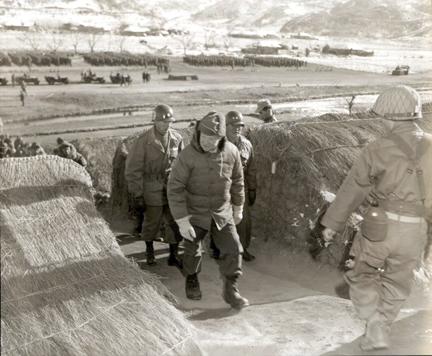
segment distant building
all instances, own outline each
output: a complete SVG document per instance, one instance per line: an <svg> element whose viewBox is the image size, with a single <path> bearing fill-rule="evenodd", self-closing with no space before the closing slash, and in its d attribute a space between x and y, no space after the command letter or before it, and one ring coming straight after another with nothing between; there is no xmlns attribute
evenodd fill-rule
<svg viewBox="0 0 432 356"><path fill-rule="evenodd" d="M255 46L243 48L241 50L242 53L247 54L270 55L278 55L281 48L279 46L277 47L269 46L265 46L257 45L259 46Z"/></svg>

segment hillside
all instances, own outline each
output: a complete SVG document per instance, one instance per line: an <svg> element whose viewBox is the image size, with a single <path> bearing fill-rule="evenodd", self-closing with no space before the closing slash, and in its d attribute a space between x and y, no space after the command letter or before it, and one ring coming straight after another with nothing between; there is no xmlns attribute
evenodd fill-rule
<svg viewBox="0 0 432 356"><path fill-rule="evenodd" d="M390 38L426 36L432 33L432 7L429 0L332 0L325 2L318 0L246 0L242 1L232 0L202 0L195 2L184 0L0 0L0 25L24 26L43 25L50 27L59 27L65 24L101 27L109 31L132 25L138 28L148 27L187 29L199 32L201 28L216 29L220 33L235 31L305 32L318 35Z"/></svg>
<svg viewBox="0 0 432 356"><path fill-rule="evenodd" d="M404 2L387 0L383 1L371 0L351 0L347 2L338 4L329 11L322 11L298 17L287 22L281 29L282 32L307 32L322 35L352 37L395 38L412 35L413 36L422 36L431 34L432 20L430 1L423 0L419 2L408 1Z"/></svg>

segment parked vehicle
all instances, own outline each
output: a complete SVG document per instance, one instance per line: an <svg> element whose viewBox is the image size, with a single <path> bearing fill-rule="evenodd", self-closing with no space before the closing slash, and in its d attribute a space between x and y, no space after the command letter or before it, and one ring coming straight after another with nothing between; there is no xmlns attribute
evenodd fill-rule
<svg viewBox="0 0 432 356"><path fill-rule="evenodd" d="M46 82L50 85L55 85L53 84L58 83L69 84L69 80L68 77L61 77L58 75L56 76L45 76L45 78Z"/></svg>
<svg viewBox="0 0 432 356"><path fill-rule="evenodd" d="M392 75L408 75L410 67L407 65L403 65L399 66L399 65L392 71Z"/></svg>
<svg viewBox="0 0 432 356"><path fill-rule="evenodd" d="M125 74L117 73L115 75L111 74L110 77L110 79L113 84L119 84L130 85L132 82L132 80L129 74Z"/></svg>
<svg viewBox="0 0 432 356"><path fill-rule="evenodd" d="M40 84L40 79L34 76L30 76L26 74L22 75L24 76L16 76L15 79L15 84L16 82L19 86L21 83L38 85Z"/></svg>
<svg viewBox="0 0 432 356"><path fill-rule="evenodd" d="M106 82L104 78L103 77L99 77L94 73L89 70L90 71L88 71L81 73L81 77L83 82L88 83L100 83L102 84Z"/></svg>

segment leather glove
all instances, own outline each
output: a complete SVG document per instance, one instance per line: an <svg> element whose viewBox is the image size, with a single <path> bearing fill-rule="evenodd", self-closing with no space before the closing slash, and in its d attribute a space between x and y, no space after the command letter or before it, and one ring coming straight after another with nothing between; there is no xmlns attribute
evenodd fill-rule
<svg viewBox="0 0 432 356"><path fill-rule="evenodd" d="M330 228L326 227L323 231L322 233L322 237L325 242L327 243L331 243L335 236L336 232Z"/></svg>
<svg viewBox="0 0 432 356"><path fill-rule="evenodd" d="M191 241L193 241L196 237L196 233L193 227L190 222L190 220L191 216L190 215L183 218L175 220L177 224L179 227L180 233L184 239Z"/></svg>
<svg viewBox="0 0 432 356"><path fill-rule="evenodd" d="M233 216L234 224L237 225L240 223L243 217L243 206L239 206L233 205Z"/></svg>
<svg viewBox="0 0 432 356"><path fill-rule="evenodd" d="M138 209L141 210L145 208L145 201L143 196L137 196L139 197L134 197L133 201L134 207L134 208L138 210Z"/></svg>
<svg viewBox="0 0 432 356"><path fill-rule="evenodd" d="M256 198L256 190L249 190L248 193L248 198L249 204L250 206L254 205Z"/></svg>

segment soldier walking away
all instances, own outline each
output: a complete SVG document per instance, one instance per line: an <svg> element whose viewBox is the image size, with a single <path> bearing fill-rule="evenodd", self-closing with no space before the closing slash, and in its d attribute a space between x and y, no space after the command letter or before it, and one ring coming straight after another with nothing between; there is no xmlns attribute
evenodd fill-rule
<svg viewBox="0 0 432 356"><path fill-rule="evenodd" d="M248 250L251 240L252 225L251 216L251 207L255 203L256 197L256 167L254 161L254 154L253 147L250 141L241 134L244 125L243 115L238 111L230 111L225 115L226 123L226 131L227 139L236 146L240 153L244 175L244 180L245 202L243 206L243 218L236 228L244 251L242 256L244 261L251 261L255 259L255 256L251 254ZM217 259L220 257L220 252L215 245L213 239L211 239L211 246L213 249L213 257Z"/></svg>
<svg viewBox="0 0 432 356"><path fill-rule="evenodd" d="M146 244L146 257L148 266L156 264L153 243L158 237L160 230L161 223L165 222L166 232L165 240L169 243L170 253L167 265L181 267L181 263L178 258L178 245L182 238L168 206L167 191L167 181L173 161L177 158L178 154L183 148L183 140L180 134L169 127L175 121L172 108L167 105L162 104L155 107L153 115L154 126L139 136L130 149L126 162L125 176L130 194L132 194L136 210L144 211L144 221L142 231L142 237Z"/></svg>
<svg viewBox="0 0 432 356"><path fill-rule="evenodd" d="M384 123L388 131L385 136L368 145L354 164L339 190L335 199L320 222L326 227L323 232L323 239L328 242L332 240L336 231L342 231L346 221L352 212L371 194L374 198L374 203L366 213L361 228L361 236L355 239L352 249L355 259L354 268L345 274L345 279L349 287L350 296L358 314L366 323L365 333L359 346L364 350L384 349L389 347L389 336L391 324L397 316L403 303L410 293L414 270L421 260L427 242L427 225L432 223L432 135L423 132L415 122L422 118L420 95L415 90L407 86L400 85L386 90L379 95L373 107L373 111L384 118Z"/></svg>
<svg viewBox="0 0 432 356"><path fill-rule="evenodd" d="M274 113L272 105L269 99L262 99L258 101L257 106L256 113L260 114L259 115L259 118L265 122L263 123L268 123L277 122L277 120Z"/></svg>
<svg viewBox="0 0 432 356"><path fill-rule="evenodd" d="M20 90L19 96L22 106L25 106L25 92L22 90Z"/></svg>
<svg viewBox="0 0 432 356"><path fill-rule="evenodd" d="M244 201L244 194L243 171L239 152L233 144L226 140L225 116L216 112L210 112L197 123L191 144L182 151L174 164L168 183L168 197L172 213L184 238L184 255L183 262L184 273L186 277L185 286L187 299L198 300L202 298L198 277L201 269L202 257L202 241L209 231L221 253L219 267L223 280L223 300L233 308L240 309L249 305L248 300L240 295L238 288L238 279L242 274L242 260L241 256L243 251L235 226L241 221Z"/></svg>

